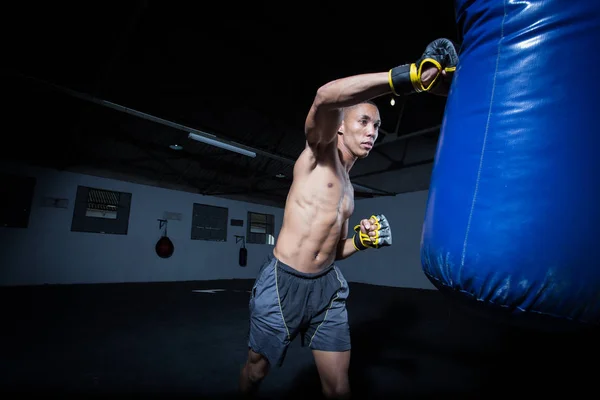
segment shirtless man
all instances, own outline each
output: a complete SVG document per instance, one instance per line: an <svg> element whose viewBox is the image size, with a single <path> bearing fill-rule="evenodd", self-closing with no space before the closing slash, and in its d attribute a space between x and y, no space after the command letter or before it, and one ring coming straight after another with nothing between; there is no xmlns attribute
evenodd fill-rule
<svg viewBox="0 0 600 400"><path fill-rule="evenodd" d="M399 66L387 72L365 74L332 81L319 88L305 122L306 146L294 165L294 179L287 199L282 226L271 258L261 268L250 295L249 355L241 373L240 384L242 393L255 394L271 365L282 366L289 343L299 335L303 344L311 348L319 374L324 395L330 398L344 398L350 395L348 376L350 357L350 336L346 304L349 292L348 285L335 261L345 259L358 251L391 245L391 230L384 215L375 215L359 222L352 238L348 238L348 224L354 208L354 193L348 174L356 160L367 157L377 138L381 123L378 107L368 100L387 94L407 94L417 92L430 92L444 96L458 58L451 41L439 39L428 45L422 57L415 63Z"/></svg>

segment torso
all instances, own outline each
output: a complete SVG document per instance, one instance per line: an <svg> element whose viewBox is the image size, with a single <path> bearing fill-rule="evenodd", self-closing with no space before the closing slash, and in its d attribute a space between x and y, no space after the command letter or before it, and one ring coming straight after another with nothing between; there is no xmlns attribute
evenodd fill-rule
<svg viewBox="0 0 600 400"><path fill-rule="evenodd" d="M354 193L352 185L337 153L337 148L334 144L331 149L325 150L332 153L320 156L327 161L316 162L313 152L309 148L305 149L296 162L294 169L294 178L286 203L283 222L273 254L284 263L302 272L313 273L328 267L335 261L337 247L345 227L344 223L354 212Z"/></svg>

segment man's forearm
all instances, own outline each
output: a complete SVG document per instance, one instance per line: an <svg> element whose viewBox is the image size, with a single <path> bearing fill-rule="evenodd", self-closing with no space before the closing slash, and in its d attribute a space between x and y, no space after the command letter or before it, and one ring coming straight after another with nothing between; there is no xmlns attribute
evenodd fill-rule
<svg viewBox="0 0 600 400"><path fill-rule="evenodd" d="M350 238L345 240L339 244L338 249L336 256L336 261L338 260L342 260L349 257L359 251L355 249L355 247L353 243L353 238Z"/></svg>
<svg viewBox="0 0 600 400"><path fill-rule="evenodd" d="M315 102L317 104L325 109L330 108L334 109L347 107L363 101L368 100L388 94L393 93L390 78L389 72L380 72L378 73L370 73L357 75L339 79L330 82L324 85L318 90ZM436 67L432 65L424 66L421 78L422 84L426 86L430 84L438 73Z"/></svg>

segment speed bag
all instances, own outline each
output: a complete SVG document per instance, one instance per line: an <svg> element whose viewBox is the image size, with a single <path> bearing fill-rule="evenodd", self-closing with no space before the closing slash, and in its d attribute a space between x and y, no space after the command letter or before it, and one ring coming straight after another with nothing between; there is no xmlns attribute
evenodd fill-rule
<svg viewBox="0 0 600 400"><path fill-rule="evenodd" d="M155 250L157 255L161 258L167 258L171 257L174 251L174 245L172 241L166 236L162 236L157 242L155 246Z"/></svg>

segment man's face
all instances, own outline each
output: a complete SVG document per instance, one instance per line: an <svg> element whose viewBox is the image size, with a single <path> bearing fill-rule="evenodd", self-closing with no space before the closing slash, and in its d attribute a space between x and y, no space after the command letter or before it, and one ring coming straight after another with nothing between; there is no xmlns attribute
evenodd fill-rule
<svg viewBox="0 0 600 400"><path fill-rule="evenodd" d="M341 140L346 149L358 158L363 158L367 157L375 142L378 136L381 121L378 109L375 105L367 103L363 103L347 109L345 111L343 122L340 128L341 136Z"/></svg>

